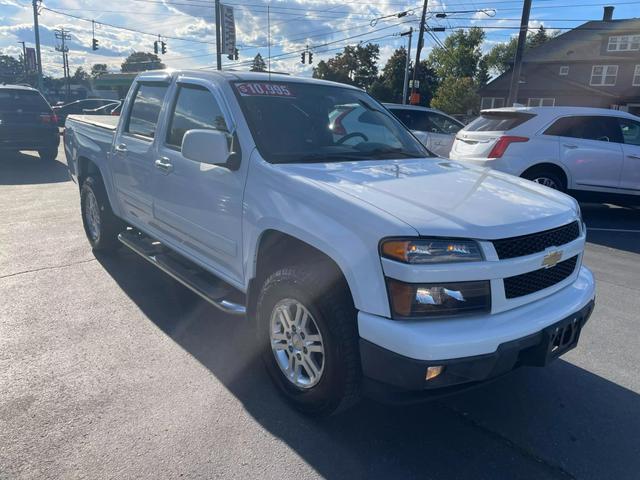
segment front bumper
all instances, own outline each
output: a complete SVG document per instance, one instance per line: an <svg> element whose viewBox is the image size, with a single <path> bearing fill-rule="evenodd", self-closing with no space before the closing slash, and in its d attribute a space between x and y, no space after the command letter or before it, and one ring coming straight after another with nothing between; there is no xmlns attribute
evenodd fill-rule
<svg viewBox="0 0 640 480"><path fill-rule="evenodd" d="M360 312L358 319L360 334L360 352L362 368L368 387L374 394L415 392L419 396L432 396L436 391L441 394L462 389L499 376L520 366L539 364L539 357L532 354L546 345L545 332L551 326L572 317L580 317L584 326L594 307L595 287L591 272L582 266L578 277L572 284L543 299L509 311L479 317L414 321L396 321L368 315ZM443 374L426 382L425 375L428 366L444 365Z"/></svg>

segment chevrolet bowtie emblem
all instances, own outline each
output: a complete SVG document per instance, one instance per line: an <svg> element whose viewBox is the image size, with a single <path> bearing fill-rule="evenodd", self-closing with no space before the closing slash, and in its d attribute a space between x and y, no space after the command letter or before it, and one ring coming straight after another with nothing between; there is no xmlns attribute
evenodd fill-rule
<svg viewBox="0 0 640 480"><path fill-rule="evenodd" d="M551 252L546 255L545 256L542 261L542 266L546 268L550 268L555 266L561 259L563 254L561 250Z"/></svg>

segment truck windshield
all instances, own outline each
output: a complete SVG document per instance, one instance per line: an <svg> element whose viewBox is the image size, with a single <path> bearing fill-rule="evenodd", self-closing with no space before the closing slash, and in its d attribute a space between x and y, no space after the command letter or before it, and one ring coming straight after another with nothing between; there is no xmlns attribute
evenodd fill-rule
<svg viewBox="0 0 640 480"><path fill-rule="evenodd" d="M364 92L350 88L292 82L273 81L269 82L233 82L234 89L262 157L272 163L290 163L415 158L432 156L406 129L403 125L374 100Z"/></svg>

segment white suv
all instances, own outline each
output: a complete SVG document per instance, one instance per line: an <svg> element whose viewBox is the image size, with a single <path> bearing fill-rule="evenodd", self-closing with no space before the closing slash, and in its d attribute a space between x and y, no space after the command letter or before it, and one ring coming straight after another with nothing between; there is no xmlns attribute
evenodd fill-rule
<svg viewBox="0 0 640 480"><path fill-rule="evenodd" d="M458 133L450 154L450 158L492 168L535 181L549 187L564 191L569 190L596 193L633 195L640 199L640 118L624 112L605 109L573 107L525 107L484 110L481 115Z"/></svg>

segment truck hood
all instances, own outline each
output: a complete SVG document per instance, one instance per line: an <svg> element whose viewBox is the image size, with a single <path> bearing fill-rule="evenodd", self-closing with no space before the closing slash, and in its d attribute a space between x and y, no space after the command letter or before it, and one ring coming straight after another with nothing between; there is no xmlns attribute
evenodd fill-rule
<svg viewBox="0 0 640 480"><path fill-rule="evenodd" d="M576 202L569 196L525 180L493 170L466 165L440 158L425 159L278 165L291 175L302 177L322 188L338 190L401 220L414 228L420 235L451 236L491 240L527 234L552 228L574 221L578 215Z"/></svg>

